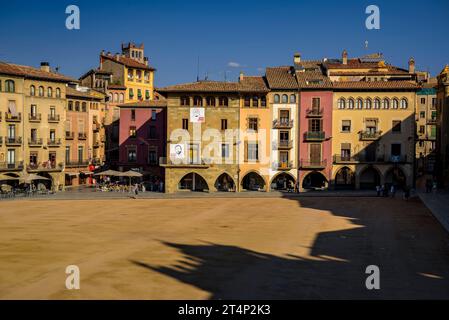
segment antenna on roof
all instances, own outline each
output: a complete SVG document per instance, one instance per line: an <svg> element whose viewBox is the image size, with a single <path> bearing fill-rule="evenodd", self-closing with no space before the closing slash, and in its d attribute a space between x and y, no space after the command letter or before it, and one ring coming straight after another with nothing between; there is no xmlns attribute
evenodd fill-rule
<svg viewBox="0 0 449 320"><path fill-rule="evenodd" d="M199 80L199 74L200 62L200 58L198 55L197 60L197 83Z"/></svg>

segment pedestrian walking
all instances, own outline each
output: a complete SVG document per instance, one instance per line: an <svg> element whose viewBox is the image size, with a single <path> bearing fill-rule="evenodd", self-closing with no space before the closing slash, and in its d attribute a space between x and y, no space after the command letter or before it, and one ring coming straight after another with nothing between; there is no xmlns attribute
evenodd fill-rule
<svg viewBox="0 0 449 320"><path fill-rule="evenodd" d="M426 192L426 193L430 193L432 190L432 183L431 179L427 179L426 182L425 186Z"/></svg>
<svg viewBox="0 0 449 320"><path fill-rule="evenodd" d="M377 185L376 188L377 197L380 197L381 195L381 186L379 185Z"/></svg>
<svg viewBox="0 0 449 320"><path fill-rule="evenodd" d="M437 182L435 181L433 181L432 188L432 193L435 194L437 193Z"/></svg>
<svg viewBox="0 0 449 320"><path fill-rule="evenodd" d="M396 190L394 185L392 184L390 189L391 197L394 198L395 196Z"/></svg>

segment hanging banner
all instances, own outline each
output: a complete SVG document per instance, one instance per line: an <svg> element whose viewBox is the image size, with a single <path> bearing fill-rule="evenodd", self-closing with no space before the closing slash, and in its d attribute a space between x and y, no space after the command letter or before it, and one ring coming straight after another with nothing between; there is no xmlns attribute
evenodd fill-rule
<svg viewBox="0 0 449 320"><path fill-rule="evenodd" d="M194 108L190 108L190 122L195 123L203 123L205 120L205 108L204 108L192 107Z"/></svg>

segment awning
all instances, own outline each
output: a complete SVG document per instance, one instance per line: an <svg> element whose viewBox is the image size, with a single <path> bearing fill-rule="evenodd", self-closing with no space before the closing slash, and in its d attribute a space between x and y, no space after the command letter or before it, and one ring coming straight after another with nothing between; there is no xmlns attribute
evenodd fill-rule
<svg viewBox="0 0 449 320"><path fill-rule="evenodd" d="M83 173L85 175L93 175L93 172L87 171L82 171L84 172L80 172Z"/></svg>

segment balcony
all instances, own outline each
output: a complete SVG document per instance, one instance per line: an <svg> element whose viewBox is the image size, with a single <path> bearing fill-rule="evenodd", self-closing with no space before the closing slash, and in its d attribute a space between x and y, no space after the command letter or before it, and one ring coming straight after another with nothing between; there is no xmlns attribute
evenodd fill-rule
<svg viewBox="0 0 449 320"><path fill-rule="evenodd" d="M327 163L327 159L321 160L310 160L301 159L300 162L300 168L307 169L323 169L326 167Z"/></svg>
<svg viewBox="0 0 449 320"><path fill-rule="evenodd" d="M79 132L78 135L78 140L86 140L87 138L87 134L83 132Z"/></svg>
<svg viewBox="0 0 449 320"><path fill-rule="evenodd" d="M31 173L33 172L37 172L48 171L46 172L53 171L60 171L64 168L64 164L62 163L57 163L53 161L47 161L39 163L36 164L32 163L27 165L27 171Z"/></svg>
<svg viewBox="0 0 449 320"><path fill-rule="evenodd" d="M348 155L346 156L338 155L334 155L333 160L334 163L337 164L341 164L358 163L359 161L359 157L357 156L352 156Z"/></svg>
<svg viewBox="0 0 449 320"><path fill-rule="evenodd" d="M15 162L11 163L5 162L0 162L0 171L19 171L23 170L23 161L19 161L21 162Z"/></svg>
<svg viewBox="0 0 449 320"><path fill-rule="evenodd" d="M431 118L433 119L427 119L426 123L429 125L433 125L437 124L437 119L435 118Z"/></svg>
<svg viewBox="0 0 449 320"><path fill-rule="evenodd" d="M66 130L65 135L66 140L73 140L74 138L74 132L68 131L67 132Z"/></svg>
<svg viewBox="0 0 449 320"><path fill-rule="evenodd" d="M293 162L291 161L281 161L279 162L274 162L273 165L273 169L276 170L289 170L293 169Z"/></svg>
<svg viewBox="0 0 449 320"><path fill-rule="evenodd" d="M293 127L293 120L285 118L280 118L282 119L277 119L273 120L273 128L276 129L289 129Z"/></svg>
<svg viewBox="0 0 449 320"><path fill-rule="evenodd" d="M62 143L60 138L56 138L54 139L48 139L47 144L50 147L59 147Z"/></svg>
<svg viewBox="0 0 449 320"><path fill-rule="evenodd" d="M393 163L406 163L407 161L407 156L405 155L390 155L389 159L388 157L388 162Z"/></svg>
<svg viewBox="0 0 449 320"><path fill-rule="evenodd" d="M89 161L85 160L79 160L75 161L66 161L65 166L68 167L85 167L89 165Z"/></svg>
<svg viewBox="0 0 449 320"><path fill-rule="evenodd" d="M370 141L377 140L381 137L382 131L361 131L360 133L360 137L359 139L363 141Z"/></svg>
<svg viewBox="0 0 449 320"><path fill-rule="evenodd" d="M28 141L29 146L32 147L39 147L43 145L43 142L42 138L29 138Z"/></svg>
<svg viewBox="0 0 449 320"><path fill-rule="evenodd" d="M18 114L14 115L13 114L9 112L5 112L5 121L8 122L20 122L22 118L21 115L21 113L16 113Z"/></svg>
<svg viewBox="0 0 449 320"><path fill-rule="evenodd" d="M60 115L53 114L49 114L48 117L48 122L53 123L58 123L60 120Z"/></svg>
<svg viewBox="0 0 449 320"><path fill-rule="evenodd" d="M293 147L293 141L291 140L280 140L276 143L274 143L275 149L292 149Z"/></svg>
<svg viewBox="0 0 449 320"><path fill-rule="evenodd" d="M306 116L310 118L317 118L322 117L323 113L322 109L310 109L306 110Z"/></svg>
<svg viewBox="0 0 449 320"><path fill-rule="evenodd" d="M325 139L325 132L321 131L315 131L317 132L310 131L308 131L304 133L304 140L307 141L324 141Z"/></svg>
<svg viewBox="0 0 449 320"><path fill-rule="evenodd" d="M40 112L39 114L34 114L30 113L28 118L29 122L41 122L41 116Z"/></svg>
<svg viewBox="0 0 449 320"><path fill-rule="evenodd" d="M167 159L167 157L159 157L159 162L160 166L167 167L174 167L183 168L181 167L188 168L207 168L210 166L209 165L205 159L204 160L198 159L197 160L193 159L188 159L187 161L179 160L179 162L174 162L170 159Z"/></svg>
<svg viewBox="0 0 449 320"><path fill-rule="evenodd" d="M17 137L18 136L14 137L5 137L5 145L8 146L20 146L22 143L22 137Z"/></svg>

